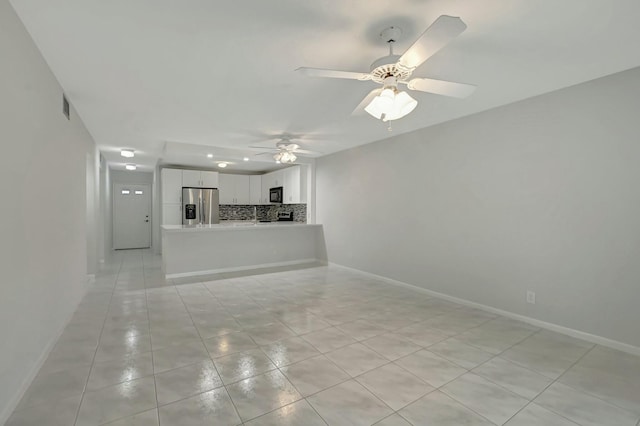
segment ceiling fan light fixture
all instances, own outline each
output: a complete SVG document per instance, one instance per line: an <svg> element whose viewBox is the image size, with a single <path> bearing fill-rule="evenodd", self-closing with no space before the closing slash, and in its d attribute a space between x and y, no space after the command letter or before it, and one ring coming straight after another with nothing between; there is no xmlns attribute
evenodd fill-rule
<svg viewBox="0 0 640 426"><path fill-rule="evenodd" d="M297 157L293 152L287 152L285 158L285 163L293 163L296 161Z"/></svg>
<svg viewBox="0 0 640 426"><path fill-rule="evenodd" d="M294 153L286 150L284 150L275 154L273 157L276 162L286 164L293 163L296 161L297 157Z"/></svg>
<svg viewBox="0 0 640 426"><path fill-rule="evenodd" d="M365 109L365 111L377 119L384 121L396 120L405 116L414 110L418 102L405 92L399 92L390 88L385 88L379 95L375 97Z"/></svg>
<svg viewBox="0 0 640 426"><path fill-rule="evenodd" d="M399 115L398 119L399 118L403 117L410 113L415 109L417 105L417 101L413 98L406 92L399 92L396 96L394 100L394 108Z"/></svg>

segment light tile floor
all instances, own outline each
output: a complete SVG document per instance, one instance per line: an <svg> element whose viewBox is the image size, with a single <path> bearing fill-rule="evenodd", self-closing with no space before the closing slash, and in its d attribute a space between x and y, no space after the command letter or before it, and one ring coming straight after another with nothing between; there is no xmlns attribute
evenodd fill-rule
<svg viewBox="0 0 640 426"><path fill-rule="evenodd" d="M339 268L315 267L247 276L220 276L209 279L165 281L160 271L160 257L143 250L116 252L112 261L104 267L7 425L222 425L465 425L554 426L587 425L636 426L640 424L640 358L474 309L450 303Z"/></svg>

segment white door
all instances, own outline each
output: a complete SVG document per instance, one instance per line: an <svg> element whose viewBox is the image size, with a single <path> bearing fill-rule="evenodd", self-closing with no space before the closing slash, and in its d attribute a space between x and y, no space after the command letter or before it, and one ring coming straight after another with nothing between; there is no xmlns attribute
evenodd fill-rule
<svg viewBox="0 0 640 426"><path fill-rule="evenodd" d="M115 249L148 248L151 244L151 200L150 185L140 184L114 184L113 209L113 237Z"/></svg>

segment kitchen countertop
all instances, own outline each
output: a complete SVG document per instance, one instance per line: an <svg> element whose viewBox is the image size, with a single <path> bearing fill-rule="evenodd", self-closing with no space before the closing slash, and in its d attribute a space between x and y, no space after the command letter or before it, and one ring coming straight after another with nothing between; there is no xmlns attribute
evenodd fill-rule
<svg viewBox="0 0 640 426"><path fill-rule="evenodd" d="M262 229L269 228L283 228L294 227L317 226L322 226L319 224L309 224L289 221L271 222L238 221L222 221L218 224L206 225L162 225L161 228L166 232L195 232L218 231L241 230L249 230L258 228Z"/></svg>

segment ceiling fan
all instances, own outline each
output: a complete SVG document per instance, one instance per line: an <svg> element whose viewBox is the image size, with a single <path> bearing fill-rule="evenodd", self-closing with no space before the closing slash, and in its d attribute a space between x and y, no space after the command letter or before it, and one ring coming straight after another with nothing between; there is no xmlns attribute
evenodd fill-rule
<svg viewBox="0 0 640 426"><path fill-rule="evenodd" d="M411 112L418 103L406 93L398 90L398 84L405 84L408 89L418 91L459 98L464 98L473 93L476 87L473 85L426 78L411 78L414 70L465 30L468 26L458 17L443 15L433 22L402 56L393 54L393 44L400 36L402 32L399 27L389 27L381 32L380 37L389 44L389 55L379 58L371 64L370 73L365 73L302 67L296 70L306 75L314 77L325 77L366 81L371 80L382 85L382 87L372 90L355 109L352 114L357 115L365 111L376 118L385 121L395 120L401 118Z"/></svg>
<svg viewBox="0 0 640 426"><path fill-rule="evenodd" d="M322 154L319 152L301 149L300 145L292 141L291 139L283 137L280 141L276 143L275 148L269 150L269 151L257 154L255 155L263 155L273 153L273 159L278 163L288 164L293 163L297 160L298 156L297 154L307 154L311 155L318 154ZM266 149L265 147L257 146L249 146L252 148Z"/></svg>

